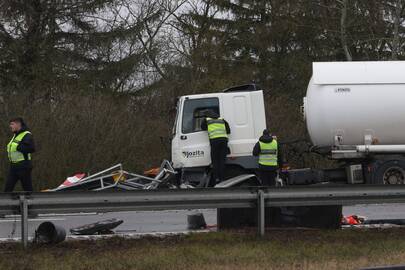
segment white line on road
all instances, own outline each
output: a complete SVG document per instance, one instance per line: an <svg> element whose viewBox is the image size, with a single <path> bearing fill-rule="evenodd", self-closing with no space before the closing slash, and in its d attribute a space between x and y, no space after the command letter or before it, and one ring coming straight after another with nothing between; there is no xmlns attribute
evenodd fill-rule
<svg viewBox="0 0 405 270"><path fill-rule="evenodd" d="M29 222L34 222L51 221L62 221L67 220L64 218L38 218L34 219L28 219ZM21 220L19 219L0 219L0 223L8 223L17 222L21 222Z"/></svg>
<svg viewBox="0 0 405 270"><path fill-rule="evenodd" d="M99 215L98 213L94 212L90 212L88 213L69 213L51 214L40 214L37 216L42 217L47 217L64 216L86 216L95 215ZM4 217L9 218L15 218L15 217L19 218L22 216L20 215L7 215Z"/></svg>
<svg viewBox="0 0 405 270"><path fill-rule="evenodd" d="M40 217L46 217L63 216L85 216L98 215L98 213L96 212L91 212L89 213L68 213L62 214L64 213L56 214L39 214Z"/></svg>

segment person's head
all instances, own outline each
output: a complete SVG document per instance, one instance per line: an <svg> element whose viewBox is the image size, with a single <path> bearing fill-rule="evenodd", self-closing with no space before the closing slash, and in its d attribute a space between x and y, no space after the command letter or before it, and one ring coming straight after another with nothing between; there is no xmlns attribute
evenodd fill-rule
<svg viewBox="0 0 405 270"><path fill-rule="evenodd" d="M26 126L24 122L23 118L19 117L18 117L11 119L9 122L10 130L14 133L16 133L25 128L26 128Z"/></svg>
<svg viewBox="0 0 405 270"><path fill-rule="evenodd" d="M268 129L264 129L263 132L263 136L270 136L270 131Z"/></svg>
<svg viewBox="0 0 405 270"><path fill-rule="evenodd" d="M206 116L210 118L217 118L220 116L214 111L209 109L209 110L206 111Z"/></svg>

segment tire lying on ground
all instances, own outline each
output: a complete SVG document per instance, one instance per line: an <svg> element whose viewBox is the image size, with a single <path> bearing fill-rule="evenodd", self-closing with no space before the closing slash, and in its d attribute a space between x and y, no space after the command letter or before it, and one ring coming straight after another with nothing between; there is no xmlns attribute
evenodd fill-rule
<svg viewBox="0 0 405 270"><path fill-rule="evenodd" d="M187 219L188 227L189 230L194 230L205 229L207 226L204 216L202 213L194 213L196 214L187 215Z"/></svg>
<svg viewBox="0 0 405 270"><path fill-rule="evenodd" d="M38 244L56 244L65 240L66 238L66 233L65 229L48 221L40 224L35 232L34 242Z"/></svg>

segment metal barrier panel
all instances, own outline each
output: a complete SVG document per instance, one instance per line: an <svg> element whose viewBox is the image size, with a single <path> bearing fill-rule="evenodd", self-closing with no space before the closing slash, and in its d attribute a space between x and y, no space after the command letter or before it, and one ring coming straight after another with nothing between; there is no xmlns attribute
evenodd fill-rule
<svg viewBox="0 0 405 270"><path fill-rule="evenodd" d="M140 210L145 211L181 209L220 208L257 208L258 218L258 234L264 235L265 207L306 206L372 204L377 203L405 203L405 186L398 185L372 186L362 185L356 186L320 186L264 188L247 188L233 189L229 188L178 189L158 190L91 192L67 192L17 193L6 194L0 192L0 215L11 214L20 214L22 219L22 240L25 247L27 245L28 233L28 214L88 212L134 211Z"/></svg>

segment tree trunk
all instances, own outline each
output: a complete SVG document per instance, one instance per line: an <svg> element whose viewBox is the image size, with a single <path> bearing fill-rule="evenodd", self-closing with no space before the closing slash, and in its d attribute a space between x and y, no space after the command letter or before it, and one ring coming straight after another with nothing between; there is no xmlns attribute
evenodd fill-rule
<svg viewBox="0 0 405 270"><path fill-rule="evenodd" d="M400 42L399 29L401 22L401 15L403 3L402 4L403 0L397 0L395 4L394 26L392 47L391 58L393 60L397 60L400 48Z"/></svg>
<svg viewBox="0 0 405 270"><path fill-rule="evenodd" d="M341 11L340 30L341 34L341 42L346 58L347 61L352 61L352 56L349 49L347 42L347 31L346 27L347 21L347 8L348 0L342 0L341 2L342 6Z"/></svg>

